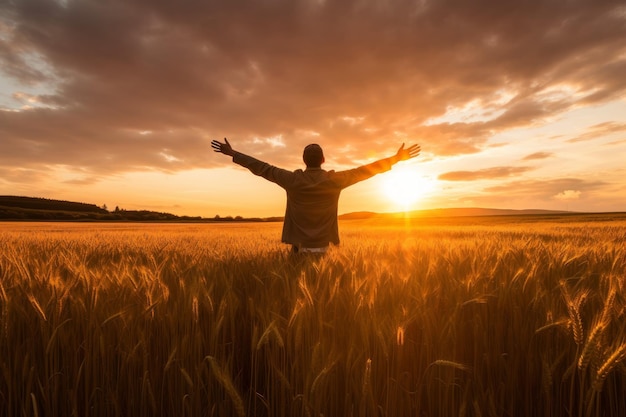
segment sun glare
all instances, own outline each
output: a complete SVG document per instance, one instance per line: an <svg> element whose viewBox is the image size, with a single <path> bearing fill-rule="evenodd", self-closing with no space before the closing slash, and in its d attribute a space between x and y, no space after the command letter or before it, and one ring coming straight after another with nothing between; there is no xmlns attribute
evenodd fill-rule
<svg viewBox="0 0 626 417"><path fill-rule="evenodd" d="M414 204L424 197L425 194L434 188L434 184L432 180L422 176L409 166L404 167L394 167L393 170L385 174L384 178L381 184L384 195L402 210L407 211L412 208Z"/></svg>

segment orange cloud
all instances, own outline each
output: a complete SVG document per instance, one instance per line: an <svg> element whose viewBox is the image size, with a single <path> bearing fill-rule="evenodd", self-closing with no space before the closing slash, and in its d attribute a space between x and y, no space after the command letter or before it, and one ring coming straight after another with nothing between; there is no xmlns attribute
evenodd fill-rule
<svg viewBox="0 0 626 417"><path fill-rule="evenodd" d="M592 140L616 133L620 133L626 131L626 123L608 122L597 124L589 127L586 132L574 138L568 140L569 143L578 142Z"/></svg>
<svg viewBox="0 0 626 417"><path fill-rule="evenodd" d="M554 198L560 200L575 200L579 199L581 195L581 191L568 189L561 192L555 195Z"/></svg>
<svg viewBox="0 0 626 417"><path fill-rule="evenodd" d="M549 158L553 156L553 153L549 152L535 152L524 157L522 160L530 160L545 159Z"/></svg>
<svg viewBox="0 0 626 417"><path fill-rule="evenodd" d="M509 177L534 169L530 167L493 167L475 171L454 171L445 173L438 176L438 180L455 181L469 181Z"/></svg>
<svg viewBox="0 0 626 417"><path fill-rule="evenodd" d="M493 198L499 198L524 199L522 198L548 201L554 199L558 196L571 198L575 196L592 195L601 191L614 189L615 185L608 182L600 181L593 181L577 178L557 178L548 180L534 180L536 179L509 182L485 188L482 190L491 194Z"/></svg>

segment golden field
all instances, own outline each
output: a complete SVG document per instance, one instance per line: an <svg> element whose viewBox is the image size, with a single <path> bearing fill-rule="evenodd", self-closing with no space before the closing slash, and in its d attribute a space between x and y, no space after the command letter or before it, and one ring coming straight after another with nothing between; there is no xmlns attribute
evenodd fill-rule
<svg viewBox="0 0 626 417"><path fill-rule="evenodd" d="M579 416L626 416L626 219L611 216L587 218L561 217L400 220L390 225L358 220L340 223L342 243L323 257L291 257L280 241L280 223L202 224L0 223L0 416Z"/></svg>

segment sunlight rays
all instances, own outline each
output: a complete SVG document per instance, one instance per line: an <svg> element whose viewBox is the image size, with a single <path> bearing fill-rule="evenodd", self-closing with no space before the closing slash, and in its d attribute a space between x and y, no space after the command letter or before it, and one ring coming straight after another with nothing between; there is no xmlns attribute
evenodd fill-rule
<svg viewBox="0 0 626 417"><path fill-rule="evenodd" d="M385 174L381 184L381 190L385 197L395 204L398 208L404 211L408 211L419 201L423 199L426 195L435 190L437 186L434 179L421 175L413 166L395 166L392 171Z"/></svg>

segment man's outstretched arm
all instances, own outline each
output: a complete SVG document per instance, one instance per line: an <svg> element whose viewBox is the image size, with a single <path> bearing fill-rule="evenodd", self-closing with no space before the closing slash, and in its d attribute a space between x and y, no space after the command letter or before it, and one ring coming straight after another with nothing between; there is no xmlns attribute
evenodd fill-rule
<svg viewBox="0 0 626 417"><path fill-rule="evenodd" d="M339 173L338 174L342 176L342 186L346 187L369 178L377 174L390 170L392 166L401 161L404 161L418 156L421 150L420 144L414 144L406 148L404 142L398 150L395 155L374 162L357 168Z"/></svg>
<svg viewBox="0 0 626 417"><path fill-rule="evenodd" d="M389 170L392 166L401 161L404 161L418 156L421 150L420 144L414 144L406 148L404 142L398 150L395 155L385 158L359 168L365 171L369 172L370 176Z"/></svg>
<svg viewBox="0 0 626 417"><path fill-rule="evenodd" d="M289 187L293 178L293 173L289 171L276 167L240 152L234 150L226 138L224 138L224 144L216 140L212 140L211 145L215 152L222 153L232 157L232 161L246 168L256 175L260 176L285 188Z"/></svg>

